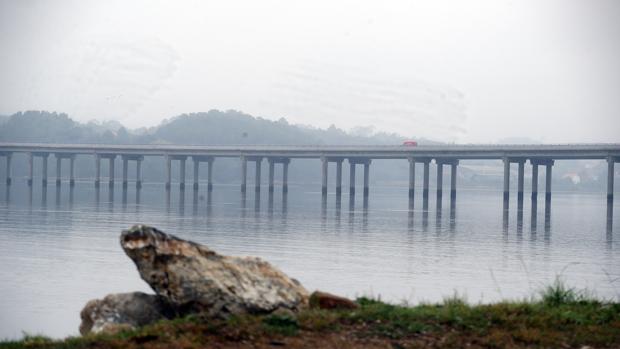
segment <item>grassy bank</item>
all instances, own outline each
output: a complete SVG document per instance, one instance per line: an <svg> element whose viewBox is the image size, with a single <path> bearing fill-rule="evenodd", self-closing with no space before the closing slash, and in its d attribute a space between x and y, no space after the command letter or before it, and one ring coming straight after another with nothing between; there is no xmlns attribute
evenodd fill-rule
<svg viewBox="0 0 620 349"><path fill-rule="evenodd" d="M299 348L413 348L434 347L438 348L487 347L501 348L520 347L581 348L585 346L596 348L620 348L620 303L599 301L558 283L548 289L536 300L516 302L503 302L486 305L471 305L456 297L447 299L441 304L420 305L413 307L393 305L365 298L358 299L359 309L343 311L308 309L293 317L286 315L238 316L223 320L209 320L196 316L161 322L135 330L109 335L94 335L56 340L38 336L27 336L18 341L0 343L0 348L202 348L206 347L225 348L271 348L277 346Z"/></svg>

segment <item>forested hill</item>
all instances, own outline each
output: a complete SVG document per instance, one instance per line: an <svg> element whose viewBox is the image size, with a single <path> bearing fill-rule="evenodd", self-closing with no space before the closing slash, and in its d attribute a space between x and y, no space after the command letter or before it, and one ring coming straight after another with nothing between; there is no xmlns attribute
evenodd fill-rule
<svg viewBox="0 0 620 349"><path fill-rule="evenodd" d="M290 124L284 119L273 121L235 111L225 111L212 110L205 113L184 114L164 121L156 127L129 130L115 121L82 123L72 120L68 115L41 111L32 111L22 112L0 119L0 141L5 142L101 143L118 144L203 144L207 145L224 144L326 144L334 145L341 144L400 144L405 137L394 134L374 133L358 134L344 131L333 126L326 129L322 129Z"/></svg>

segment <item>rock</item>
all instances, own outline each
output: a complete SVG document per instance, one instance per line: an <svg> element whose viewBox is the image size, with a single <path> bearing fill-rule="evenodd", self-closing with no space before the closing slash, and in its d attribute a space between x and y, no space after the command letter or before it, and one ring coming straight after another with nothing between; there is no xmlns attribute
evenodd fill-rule
<svg viewBox="0 0 620 349"><path fill-rule="evenodd" d="M279 308L284 308L296 311L308 305L308 294L298 281L288 277L282 272L261 259L253 257L233 257L220 255L205 246L181 239L145 225L136 225L130 229L122 232L120 240L125 253L134 261L143 280L147 282L157 294L167 299L182 314L199 312L211 316L226 316L230 314L251 313L269 313Z"/></svg>
<svg viewBox="0 0 620 349"><path fill-rule="evenodd" d="M102 299L90 300L83 309L80 314L82 320L79 330L82 335L90 333L113 333L146 325L165 318L171 318L175 315L173 310L164 298L156 295L151 295L140 292L111 294Z"/></svg>
<svg viewBox="0 0 620 349"><path fill-rule="evenodd" d="M310 295L309 302L310 308L321 309L326 309L330 310L337 309L355 309L359 307L359 305L351 300L343 297L338 296L324 292L319 291L315 291Z"/></svg>

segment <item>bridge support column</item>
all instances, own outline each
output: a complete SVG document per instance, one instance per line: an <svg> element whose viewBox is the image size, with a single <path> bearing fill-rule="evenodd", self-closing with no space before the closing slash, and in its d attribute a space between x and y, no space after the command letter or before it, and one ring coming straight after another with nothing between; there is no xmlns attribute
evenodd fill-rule
<svg viewBox="0 0 620 349"><path fill-rule="evenodd" d="M364 165L364 184L363 195L365 198L369 196L369 168L371 161L369 158L363 165Z"/></svg>
<svg viewBox="0 0 620 349"><path fill-rule="evenodd" d="M283 193L287 193L288 191L288 167L290 160L291 159L285 159L287 160L283 162L283 188L282 186Z"/></svg>
<svg viewBox="0 0 620 349"><path fill-rule="evenodd" d="M430 159L429 161L428 159L424 161L423 174L423 201L428 201L429 191L429 186L430 166Z"/></svg>
<svg viewBox="0 0 620 349"><path fill-rule="evenodd" d="M50 154L45 154L43 155L42 156L42 163L43 167L42 172L42 184L45 188L47 186L48 182L48 155Z"/></svg>
<svg viewBox="0 0 620 349"><path fill-rule="evenodd" d="M525 160L520 160L518 163L518 187L517 192L518 202L522 202L523 200L524 184L524 166Z"/></svg>
<svg viewBox="0 0 620 349"><path fill-rule="evenodd" d="M530 162L532 166L532 186L531 199L535 201L536 199L537 201L538 189L538 164L533 162L530 158Z"/></svg>
<svg viewBox="0 0 620 349"><path fill-rule="evenodd" d="M529 160L532 165L532 200L536 200L538 193L538 166L542 165L546 167L545 194L545 200L548 201L551 199L551 187L552 171L552 167L554 163L554 159L544 158L533 158Z"/></svg>
<svg viewBox="0 0 620 349"><path fill-rule="evenodd" d="M241 156L241 191L242 193L246 193L247 175L247 159L245 156Z"/></svg>
<svg viewBox="0 0 620 349"><path fill-rule="evenodd" d="M552 176L552 172L553 160L549 160L551 161L546 164L546 174L545 197L545 201L550 201L551 199L551 194Z"/></svg>
<svg viewBox="0 0 620 349"><path fill-rule="evenodd" d="M349 184L350 186L350 190L349 192L351 197L355 195L355 166L356 166L355 162L350 159L349 158L350 168L350 180Z"/></svg>
<svg viewBox="0 0 620 349"><path fill-rule="evenodd" d="M11 161L12 155L11 153L7 153L5 154L6 158L6 185L9 186L10 186L12 182L11 173Z"/></svg>
<svg viewBox="0 0 620 349"><path fill-rule="evenodd" d="M95 187L98 188L100 187L101 165L100 167L101 160L101 156L99 154L95 154Z"/></svg>
<svg viewBox="0 0 620 349"><path fill-rule="evenodd" d="M109 187L112 188L114 187L115 169L115 161L116 155L110 155L109 158Z"/></svg>
<svg viewBox="0 0 620 349"><path fill-rule="evenodd" d="M275 166L274 159L272 158L268 158L269 171L268 176L268 192L273 194L274 190L274 176Z"/></svg>
<svg viewBox="0 0 620 349"><path fill-rule="evenodd" d="M255 192L260 194L261 176L262 158L258 157L255 160L255 166L256 164L255 171Z"/></svg>
<svg viewBox="0 0 620 349"><path fill-rule="evenodd" d="M165 157L166 167L166 177L165 188L166 190L170 190L171 188L171 175L172 159L170 155L166 155Z"/></svg>
<svg viewBox="0 0 620 349"><path fill-rule="evenodd" d="M415 186L415 159L411 157L409 159L408 157L409 167L409 190L408 194L409 198L414 198Z"/></svg>
<svg viewBox="0 0 620 349"><path fill-rule="evenodd" d="M121 154L122 164L123 164L122 173L122 187L124 191L128 188L129 166L129 161L136 161L136 188L140 189L142 185L141 172L141 162L145 156L140 155L128 154Z"/></svg>
<svg viewBox="0 0 620 349"><path fill-rule="evenodd" d="M439 161L436 160L437 170L437 175L436 184L437 188L436 189L437 201L440 201L442 197L443 177L443 162Z"/></svg>
<svg viewBox="0 0 620 349"><path fill-rule="evenodd" d="M209 192L211 192L213 188L212 179L212 171L214 158L210 156L192 156L194 174L193 177L193 190L199 190L199 170L200 162L206 162L207 164L208 179L207 190Z"/></svg>
<svg viewBox="0 0 620 349"><path fill-rule="evenodd" d="M451 186L450 197L453 201L456 197L456 190L457 176L457 172L458 160L455 160L451 165Z"/></svg>
<svg viewBox="0 0 620 349"><path fill-rule="evenodd" d="M199 189L199 167L200 161L198 160L194 157L193 159L192 157L193 163L193 190L196 191Z"/></svg>
<svg viewBox="0 0 620 349"><path fill-rule="evenodd" d="M208 192L212 192L213 190L213 173L214 159L209 159L207 162L208 167L207 170L207 175L208 179L207 188Z"/></svg>
<svg viewBox="0 0 620 349"><path fill-rule="evenodd" d="M142 184L141 169L142 158L138 158L136 161L136 189L140 189L142 188Z"/></svg>
<svg viewBox="0 0 620 349"><path fill-rule="evenodd" d="M74 155L69 158L69 164L70 174L69 179L70 187L74 187L75 185L75 175L74 177L75 171L74 173L75 167L75 155Z"/></svg>
<svg viewBox="0 0 620 349"><path fill-rule="evenodd" d="M55 155L56 159L56 180L55 182L56 186L60 186L61 184L61 174L62 170L61 169L62 163L62 159L60 155L58 154Z"/></svg>
<svg viewBox="0 0 620 349"><path fill-rule="evenodd" d="M343 160L339 158L336 162L336 197L340 197L342 193L342 164Z"/></svg>
<svg viewBox="0 0 620 349"><path fill-rule="evenodd" d="M122 170L122 187L124 190L127 189L128 185L128 158L124 156L122 156L123 169Z"/></svg>
<svg viewBox="0 0 620 349"><path fill-rule="evenodd" d="M180 190L184 190L185 188L185 182L186 162L186 157L181 157L179 158L180 168L180 182L179 186Z"/></svg>
<svg viewBox="0 0 620 349"><path fill-rule="evenodd" d="M607 201L609 202L613 202L614 186L614 174L615 174L614 170L615 160L614 158L610 156L607 160L608 164L607 183Z"/></svg>
<svg viewBox="0 0 620 349"><path fill-rule="evenodd" d="M504 203L509 201L510 179L510 159L506 158L503 159L504 164L504 168L503 189L503 199Z"/></svg>
<svg viewBox="0 0 620 349"><path fill-rule="evenodd" d="M327 190L328 170L328 160L325 156L321 158L322 170L322 187L321 191L323 197L327 195Z"/></svg>
<svg viewBox="0 0 620 349"><path fill-rule="evenodd" d="M28 171L29 171L27 183L30 188L33 184L34 161L34 156L32 152L31 152L29 153L28 154Z"/></svg>

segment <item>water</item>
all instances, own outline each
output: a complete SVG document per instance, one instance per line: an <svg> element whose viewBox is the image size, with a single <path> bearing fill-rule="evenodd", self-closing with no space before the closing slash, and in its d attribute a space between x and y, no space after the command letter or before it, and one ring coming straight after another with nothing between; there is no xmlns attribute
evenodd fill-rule
<svg viewBox="0 0 620 349"><path fill-rule="evenodd" d="M607 207L604 194L554 193L552 206L546 206L542 197L534 211L528 198L522 210L518 210L516 199L512 196L509 211L503 211L501 192L479 189L461 190L453 205L446 194L439 210L433 191L426 211L418 194L411 210L406 187L372 187L368 203L359 194L352 203L346 193L340 202L331 194L323 204L317 187L290 186L287 197L277 190L272 199L264 192L258 200L252 191L243 201L237 186L216 186L212 195L207 195L203 185L198 197L190 190L182 195L175 189L168 200L162 184L147 184L138 194L132 187L125 194L118 188L111 193L105 185L97 195L92 183L78 183L73 191L65 185L58 190L53 184L43 193L39 183L31 194L25 185L14 184L9 192L3 185L0 190L0 338L18 338L23 331L59 337L78 334L79 312L87 301L113 292L150 291L120 247L118 240L120 231L136 223L147 223L173 234L202 243L224 254L261 256L299 280L310 290L319 289L350 297L369 295L393 302L439 301L456 292L474 303L529 297L559 276L572 286L591 289L598 297L618 299L620 292L620 235L612 216L618 217L618 208Z"/></svg>

